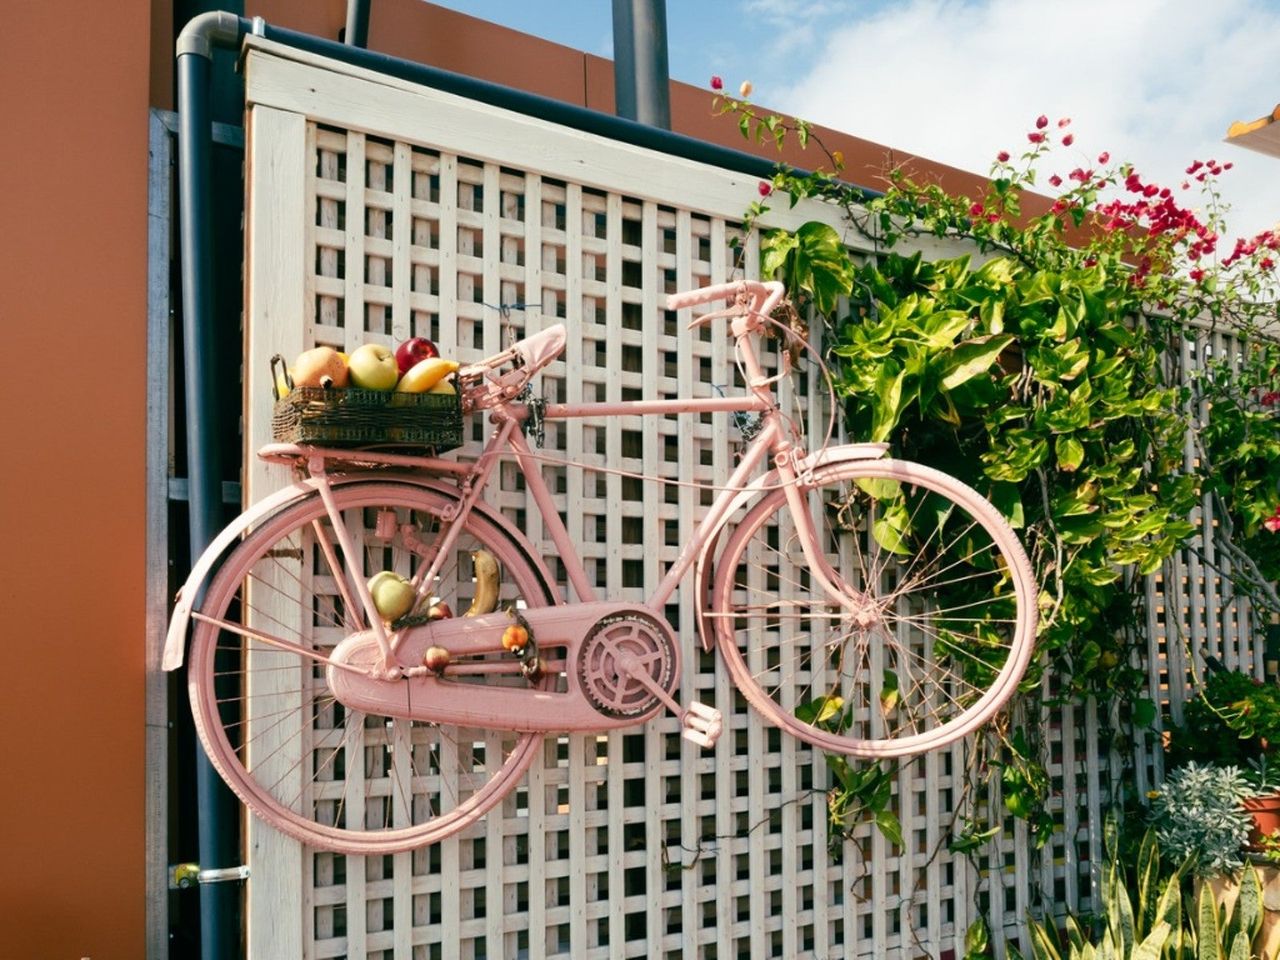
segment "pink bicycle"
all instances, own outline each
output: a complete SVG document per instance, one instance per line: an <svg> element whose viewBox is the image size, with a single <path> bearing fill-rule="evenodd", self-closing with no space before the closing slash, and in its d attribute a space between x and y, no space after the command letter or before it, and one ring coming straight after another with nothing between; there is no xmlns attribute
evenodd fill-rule
<svg viewBox="0 0 1280 960"><path fill-rule="evenodd" d="M762 370L755 344L783 293L780 283L732 283L670 297L670 310L727 299L729 308L691 318L693 326L726 315L748 388L744 396L566 405L530 400L526 384L564 348L565 327L553 326L458 374L464 410L485 411L495 428L475 461L273 444L259 456L299 467L300 480L247 510L205 551L180 594L165 648L165 669L180 666L191 629L189 692L198 733L214 766L253 813L296 839L336 852L377 855L435 842L471 824L515 790L547 733L600 732L643 722L665 707L674 711L688 740L709 747L721 731L720 713L700 703L678 704L679 645L663 609L691 570L702 645L718 648L736 686L767 721L823 750L871 758L907 755L941 746L976 729L1005 703L1021 678L1033 649L1037 592L1030 566L1012 530L980 494L937 469L884 458L885 444L841 444L808 455L774 398L771 378ZM642 604L598 598L541 473L543 458L525 439L546 419L750 411L759 417L737 466L651 597ZM568 603L543 559L518 526L481 497L503 460L515 463L557 551L575 600ZM416 612L388 624L379 616L365 579L384 570L402 574L416 591Z"/></svg>

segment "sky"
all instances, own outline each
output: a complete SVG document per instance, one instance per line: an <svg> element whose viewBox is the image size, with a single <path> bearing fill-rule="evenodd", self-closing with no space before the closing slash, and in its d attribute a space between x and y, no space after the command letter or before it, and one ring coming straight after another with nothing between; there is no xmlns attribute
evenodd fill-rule
<svg viewBox="0 0 1280 960"><path fill-rule="evenodd" d="M1144 179L1177 188L1193 159L1234 163L1221 180L1221 196L1232 206L1227 218L1229 236L1249 236L1280 222L1280 160L1222 143L1231 121L1258 119L1280 102L1280 0L667 0L670 73L674 79L706 87L712 74L722 76L729 91L749 78L757 104L973 172L986 173L999 150L1020 154L1037 115L1072 119L1073 147L1057 149L1042 175L1093 165L1099 152L1133 163ZM601 56L612 57L611 0L432 0L451 8ZM1193 190L1182 202L1200 206Z"/></svg>

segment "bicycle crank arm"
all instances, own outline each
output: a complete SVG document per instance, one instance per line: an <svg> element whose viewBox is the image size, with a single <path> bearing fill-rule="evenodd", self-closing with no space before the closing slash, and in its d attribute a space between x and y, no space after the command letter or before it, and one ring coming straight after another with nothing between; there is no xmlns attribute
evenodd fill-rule
<svg viewBox="0 0 1280 960"><path fill-rule="evenodd" d="M723 730L722 715L718 710L696 701L691 702L688 708L684 708L652 678L647 669L633 656L623 656L617 661L618 671L643 686L679 719L682 727L681 736L705 749L713 746Z"/></svg>

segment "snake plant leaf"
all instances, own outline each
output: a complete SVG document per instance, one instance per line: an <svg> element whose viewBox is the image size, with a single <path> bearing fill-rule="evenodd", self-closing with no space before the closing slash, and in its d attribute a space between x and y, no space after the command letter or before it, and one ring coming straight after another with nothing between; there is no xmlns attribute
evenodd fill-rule
<svg viewBox="0 0 1280 960"><path fill-rule="evenodd" d="M1158 903L1156 888L1159 871L1159 856L1154 831L1149 828L1144 835L1140 845L1138 859L1138 907L1136 921L1140 931L1152 930L1157 920L1156 914Z"/></svg>
<svg viewBox="0 0 1280 960"><path fill-rule="evenodd" d="M1250 942L1243 931L1239 931L1233 938L1228 960L1250 960L1251 956L1250 947Z"/></svg>
<svg viewBox="0 0 1280 960"><path fill-rule="evenodd" d="M1171 931L1168 923L1160 922L1154 927L1149 935L1134 949L1132 953L1127 955L1128 960L1160 960L1162 951Z"/></svg>
<svg viewBox="0 0 1280 960"><path fill-rule="evenodd" d="M1113 940L1119 957L1128 958L1135 942L1135 928L1133 911L1130 899L1117 865L1112 864L1111 893L1113 906L1108 909L1109 918Z"/></svg>
<svg viewBox="0 0 1280 960"><path fill-rule="evenodd" d="M1224 960L1221 950L1221 932L1217 905L1209 883L1201 884L1198 901L1197 947L1196 960Z"/></svg>
<svg viewBox="0 0 1280 960"><path fill-rule="evenodd" d="M1082 950L1086 942L1085 934L1076 918L1068 913L1065 924L1066 931L1071 951L1073 957Z"/></svg>
<svg viewBox="0 0 1280 960"><path fill-rule="evenodd" d="M1250 945L1261 929L1263 919L1261 882L1256 869L1252 865L1246 864L1240 883L1240 891L1236 911L1239 932ZM1234 957L1235 943L1233 943L1232 949ZM1237 941L1241 938L1237 936Z"/></svg>
<svg viewBox="0 0 1280 960"><path fill-rule="evenodd" d="M1028 923L1031 934L1032 956L1034 960L1062 960L1060 952L1043 925L1031 918Z"/></svg>

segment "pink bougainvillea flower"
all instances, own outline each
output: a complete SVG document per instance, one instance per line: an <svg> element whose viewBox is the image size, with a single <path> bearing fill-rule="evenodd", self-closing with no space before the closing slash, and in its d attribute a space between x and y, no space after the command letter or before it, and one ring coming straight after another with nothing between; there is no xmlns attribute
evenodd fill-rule
<svg viewBox="0 0 1280 960"><path fill-rule="evenodd" d="M1097 161L1100 165L1104 165L1109 162L1110 156L1108 152L1104 152L1098 155Z"/></svg>
<svg viewBox="0 0 1280 960"><path fill-rule="evenodd" d="M1062 178L1058 174L1054 174L1049 177L1048 183L1055 187L1061 186L1062 182Z"/></svg>
<svg viewBox="0 0 1280 960"><path fill-rule="evenodd" d="M745 81L740 85L739 92L741 97L745 99L749 97L753 90L753 84L749 81Z"/></svg>
<svg viewBox="0 0 1280 960"><path fill-rule="evenodd" d="M1058 120L1057 124L1060 129L1067 127L1071 123L1071 119L1067 117L1063 117Z"/></svg>
<svg viewBox="0 0 1280 960"><path fill-rule="evenodd" d="M1260 401L1263 405L1272 406L1280 401L1280 392L1271 391L1266 393L1262 396ZM1280 518L1280 506L1278 506L1275 516Z"/></svg>
<svg viewBox="0 0 1280 960"><path fill-rule="evenodd" d="M1035 124L1037 129L1044 129L1048 124L1048 118L1044 115L1040 115L1037 119Z"/></svg>
<svg viewBox="0 0 1280 960"><path fill-rule="evenodd" d="M758 189L760 196L765 197L769 196L773 191L773 185L767 181L760 181L758 185Z"/></svg>
<svg viewBox="0 0 1280 960"><path fill-rule="evenodd" d="M974 202L969 209L969 213L974 216L980 216L984 211L984 206L979 202Z"/></svg>
<svg viewBox="0 0 1280 960"><path fill-rule="evenodd" d="M1040 143L1045 140L1045 136L1042 132L1028 132L1027 137L1031 143Z"/></svg>
<svg viewBox="0 0 1280 960"><path fill-rule="evenodd" d="M1273 516L1265 520L1263 526L1269 531L1273 533L1280 531L1280 516Z"/></svg>
<svg viewBox="0 0 1280 960"><path fill-rule="evenodd" d="M1074 137L1073 134L1067 134L1062 138L1062 142L1063 146L1071 146L1074 141Z"/></svg>
<svg viewBox="0 0 1280 960"><path fill-rule="evenodd" d="M1199 282L1205 277L1205 272L1203 269L1197 268L1190 271L1189 275L1193 282Z"/></svg>
<svg viewBox="0 0 1280 960"><path fill-rule="evenodd" d="M986 215L986 220L990 223L996 223L1000 218L1000 214L993 212Z"/></svg>
<svg viewBox="0 0 1280 960"><path fill-rule="evenodd" d="M1010 154L1006 151L1000 151L997 155L998 162L1002 163L1006 163L1010 158Z"/></svg>
<svg viewBox="0 0 1280 960"><path fill-rule="evenodd" d="M1223 164L1221 168L1223 170L1229 170L1233 168L1233 162L1228 162Z"/></svg>
<svg viewBox="0 0 1280 960"><path fill-rule="evenodd" d="M723 81L721 77L717 75L713 75L710 80L710 85L711 89L718 91L723 89Z"/></svg>
<svg viewBox="0 0 1280 960"><path fill-rule="evenodd" d="M1259 267L1264 270L1271 270L1274 266L1274 262L1272 258L1268 257L1263 257L1259 262Z"/></svg>
<svg viewBox="0 0 1280 960"><path fill-rule="evenodd" d="M1204 164L1200 161L1196 160L1185 171L1188 175L1196 173Z"/></svg>

